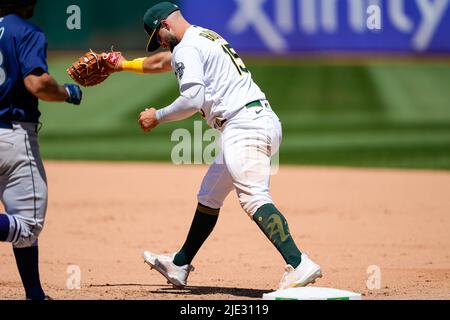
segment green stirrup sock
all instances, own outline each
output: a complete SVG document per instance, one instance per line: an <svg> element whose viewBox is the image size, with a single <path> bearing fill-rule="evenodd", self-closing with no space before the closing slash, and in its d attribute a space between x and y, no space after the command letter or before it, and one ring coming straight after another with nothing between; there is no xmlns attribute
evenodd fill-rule
<svg viewBox="0 0 450 320"><path fill-rule="evenodd" d="M189 232L186 240L181 250L175 255L173 263L178 266L183 266L187 264L190 264L200 248L208 237L214 228L218 219L220 209L212 209L202 205L199 203Z"/></svg>
<svg viewBox="0 0 450 320"><path fill-rule="evenodd" d="M267 204L260 207L253 216L255 222L267 237L274 245L281 254L288 265L289 264L296 269L301 262L301 253L297 247L289 231L288 224L284 217L276 208L273 204Z"/></svg>

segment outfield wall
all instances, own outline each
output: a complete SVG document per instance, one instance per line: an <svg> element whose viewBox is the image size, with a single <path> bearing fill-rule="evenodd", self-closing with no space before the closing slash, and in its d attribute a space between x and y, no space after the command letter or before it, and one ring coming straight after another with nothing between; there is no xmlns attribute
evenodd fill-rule
<svg viewBox="0 0 450 320"><path fill-rule="evenodd" d="M94 1L88 0L38 0L35 16L32 20L43 29L48 37L50 50L86 50L90 48L98 50L108 50L113 46L120 50L144 50L148 38L143 27L143 15L150 6L161 1L155 0L133 0L128 2L99 0ZM176 3L177 0L170 0Z"/></svg>
<svg viewBox="0 0 450 320"><path fill-rule="evenodd" d="M216 30L229 40L234 47L243 53L291 54L310 52L333 52L337 51L352 52L439 53L450 54L450 0L242 0L180 0L179 2L187 18L194 23ZM100 0L96 1L82 0L40 0L35 21L42 26L49 39L49 48L65 50L80 49L106 49L113 45L120 50L135 49L141 50L145 47L146 37L143 28L142 16L148 7L160 0L134 0L128 6L121 2Z"/></svg>
<svg viewBox="0 0 450 320"><path fill-rule="evenodd" d="M314 51L333 51L418 52L450 52L450 0L272 0L237 0L219 1L197 0L195 1L184 1L183 5L186 15L198 24L213 28L223 35L241 51L283 53L290 53ZM205 14L206 9L215 14Z"/></svg>

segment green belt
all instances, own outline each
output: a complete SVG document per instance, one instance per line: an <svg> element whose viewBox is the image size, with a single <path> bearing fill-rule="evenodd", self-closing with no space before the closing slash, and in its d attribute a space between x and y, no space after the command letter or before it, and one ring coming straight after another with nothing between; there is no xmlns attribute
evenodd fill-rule
<svg viewBox="0 0 450 320"><path fill-rule="evenodd" d="M265 107L261 104L260 100L256 100L256 101L251 102L245 105L246 108L259 107ZM228 119L220 119L216 118L215 123L220 129L223 125L224 125L227 120Z"/></svg>
<svg viewBox="0 0 450 320"><path fill-rule="evenodd" d="M262 107L260 100L257 100L249 103L245 106L246 108L257 107Z"/></svg>

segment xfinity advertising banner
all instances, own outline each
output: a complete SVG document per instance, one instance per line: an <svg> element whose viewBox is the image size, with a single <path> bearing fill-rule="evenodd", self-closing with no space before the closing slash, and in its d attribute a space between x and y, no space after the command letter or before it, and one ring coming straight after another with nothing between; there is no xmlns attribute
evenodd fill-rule
<svg viewBox="0 0 450 320"><path fill-rule="evenodd" d="M213 29L227 39L234 47L242 52L255 53L295 53L313 51L373 52L450 53L450 0L219 0L184 0L181 4L185 15L190 21L201 26Z"/></svg>

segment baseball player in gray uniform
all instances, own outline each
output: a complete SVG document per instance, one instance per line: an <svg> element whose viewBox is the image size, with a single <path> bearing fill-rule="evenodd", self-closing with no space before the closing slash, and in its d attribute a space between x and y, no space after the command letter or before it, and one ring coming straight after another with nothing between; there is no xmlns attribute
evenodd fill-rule
<svg viewBox="0 0 450 320"><path fill-rule="evenodd" d="M47 183L44 167L39 153L38 136L39 118L38 99L76 104L80 104L82 96L80 88L76 85L68 85L60 86L48 73L46 58L47 40L40 28L25 20L33 16L36 0L0 0L0 199L4 206L6 212L0 214L0 241L12 243L16 261L27 299L34 300L48 299L41 287L38 264L38 238L43 228L47 206Z"/></svg>
<svg viewBox="0 0 450 320"><path fill-rule="evenodd" d="M145 15L144 22L145 28L150 37L147 49L152 52L161 47L169 50L146 57L129 61L114 52L109 54L110 61L116 65L116 71L132 71L140 73L158 73L174 71L179 82L180 96L170 105L162 109L149 108L141 113L139 122L144 132L149 132L160 124L185 119L199 112L210 126L221 132L222 151L206 173L198 194L198 206L186 241L180 250L172 255L160 255L148 251L144 252L144 261L159 272L176 287L183 288L187 283L188 274L193 270L191 263L194 257L215 226L224 200L232 190L236 190L242 208L270 240L286 261L286 270L279 284L279 289L302 286L306 286L322 276L320 267L305 254L300 252L290 233L286 219L276 207L269 193L270 168L271 158L278 150L282 139L282 131L280 122L265 95L252 79L251 73L237 53L228 42L215 32L188 23L182 15L178 6L168 2L162 2L150 8Z"/></svg>

